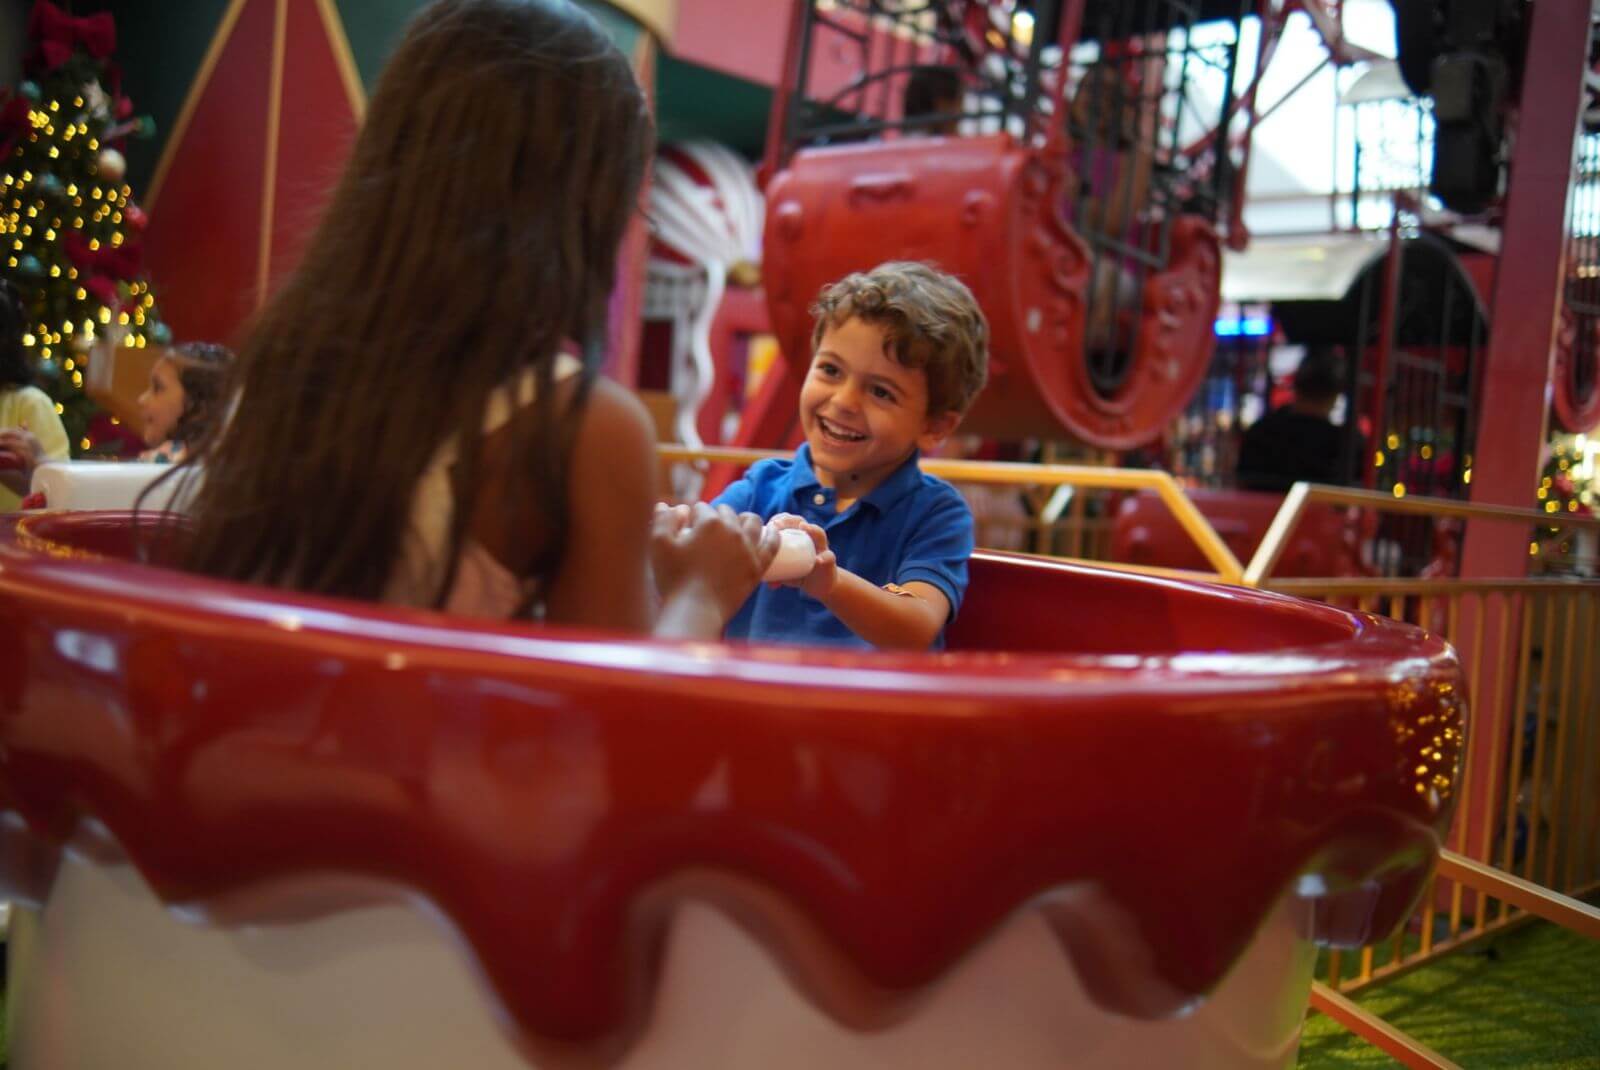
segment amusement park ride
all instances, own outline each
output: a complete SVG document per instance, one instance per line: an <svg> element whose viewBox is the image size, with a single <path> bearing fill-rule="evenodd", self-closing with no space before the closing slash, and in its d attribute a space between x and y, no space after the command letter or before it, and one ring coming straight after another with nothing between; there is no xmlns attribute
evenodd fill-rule
<svg viewBox="0 0 1600 1070"><path fill-rule="evenodd" d="M1154 439L1192 393L1209 360L1220 278L1222 234L1239 233L1236 202L1246 150L1216 137L1220 113L1185 144L1197 105L1185 88L1185 71L1206 63L1235 75L1239 35L1219 46L1189 40L1197 20L1242 19L1249 5L1161 3L1068 5L797 3L762 169L768 180L761 278L782 357L744 409L734 443L784 445L794 437L793 409L808 350L810 300L825 282L891 258L931 259L969 282L992 322L993 374L968 426L1006 437L1069 437L1108 448L1129 448ZM908 116L902 107L908 82L929 75L948 79L954 93L945 111ZM1081 44L1097 54L1088 84L1072 59Z"/></svg>
<svg viewBox="0 0 1600 1070"><path fill-rule="evenodd" d="M1349 355L1344 409L1350 484L1441 497L1469 497L1479 435L1499 237L1508 219L1505 169L1521 115L1538 116L1520 77L1527 6L1482 0L1395 5L1399 60L1389 61L1345 38L1337 5L1320 0L926 3L815 1L796 4L762 164L766 227L757 240L752 179L692 165L672 174L673 192L655 206L660 220L697 219L707 232L736 236L743 273L730 282L728 255L697 257L669 222L657 236L657 254L716 284L718 300L704 300L694 314L718 329L680 330L666 382L678 397L681 442L782 448L798 442L793 410L809 352L809 302L824 283L889 258L931 259L969 282L991 319L995 360L990 383L963 428L1000 442L1059 440L1102 451L1156 450L1183 472L1180 416L1210 375L1230 377L1229 395L1266 397L1266 343L1333 344ZM1267 287L1256 295L1279 334L1214 361L1224 252L1249 249L1244 196L1256 128L1310 79L1269 103L1260 92L1292 15L1305 17L1325 48L1324 66L1381 65L1414 90L1416 172L1400 180L1353 165L1350 202L1388 201L1388 243L1371 233L1360 269L1340 291L1287 301ZM1593 233L1600 222L1592 181L1577 176L1549 411L1556 426L1576 434L1600 423L1600 273ZM1315 571L1454 569L1461 550L1425 523L1403 524L1387 561L1325 555L1306 564ZM1223 486L1203 503L1212 520L1259 535L1262 504ZM930 75L955 88L938 112L906 114L907 86ZM752 365L738 341L770 330L781 356ZM1181 536L1151 563L1181 564ZM1583 141L1590 172L1598 140Z"/></svg>
<svg viewBox="0 0 1600 1070"><path fill-rule="evenodd" d="M5 518L0 534L0 896L14 901L8 1031L14 1065L68 1068L343 1067L627 1068L1179 1067L1284 1069L1293 1066L1318 947L1357 947L1390 935L1420 901L1459 801L1467 677L1446 643L1400 622L1266 593L982 552L945 652L907 654L648 641L321 598L157 571L167 527L146 514L61 511ZM1242 200L1263 75L1291 11L1311 15L1335 64L1358 58L1324 0L799 0L764 162L764 207L728 155L692 145L667 152L652 203L658 227L649 299L674 390L693 402L672 426L683 440L784 446L807 351L809 301L823 282L892 257L932 258L969 281L993 323L994 373L971 423L990 437L1064 437L1119 452L1161 437L1204 378L1213 355L1224 251L1246 246ZM1567 86L1571 132L1587 12L1459 0L1419 28L1411 2L1398 0L1402 66L1436 101L1436 196L1504 225L1503 257L1545 243L1549 266L1457 311L1456 247L1401 218L1354 301L1282 315L1299 332L1348 331L1354 412L1382 431L1441 412L1408 409L1429 374L1452 385L1460 488L1511 495L1527 473L1483 448L1508 419L1543 421L1546 399L1518 387L1533 329L1482 313L1545 286L1553 336L1564 213L1514 166L1504 187L1505 129L1523 108L1515 155L1561 142L1526 122L1528 96ZM1598 280L1578 241L1562 330L1567 420L1592 415ZM719 347L769 328L780 351L754 387ZM944 106L905 114L906 83L927 73L958 85ZM1400 298L1443 263L1451 309L1416 311ZM1227 90L1207 108L1192 84L1196 70L1218 71ZM1551 61L1522 71L1513 29Z"/></svg>

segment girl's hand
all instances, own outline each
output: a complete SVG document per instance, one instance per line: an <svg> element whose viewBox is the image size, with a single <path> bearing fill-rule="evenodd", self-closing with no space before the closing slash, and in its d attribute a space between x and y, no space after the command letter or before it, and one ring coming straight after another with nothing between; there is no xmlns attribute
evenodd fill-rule
<svg viewBox="0 0 1600 1070"><path fill-rule="evenodd" d="M8 428L0 431L0 449L20 455L28 459L31 464L36 464L43 456L43 447L38 438L26 428Z"/></svg>
<svg viewBox="0 0 1600 1070"><path fill-rule="evenodd" d="M692 507L686 504L671 505L659 501L654 508L649 549L651 570L658 596L679 585L682 580L679 570L681 563L675 542L692 519Z"/></svg>
<svg viewBox="0 0 1600 1070"><path fill-rule="evenodd" d="M702 502L691 506L658 506L653 520L651 543L652 568L664 603L676 597L692 597L708 602L725 621L737 612L775 556L780 542L776 530L768 530L756 514L737 514L726 505L714 509Z"/></svg>
<svg viewBox="0 0 1600 1070"><path fill-rule="evenodd" d="M810 573L800 579L772 586L797 586L805 594L820 601L832 592L837 581L838 571L836 555L830 550L826 532L821 527L794 514L778 513L767 523L775 531L790 529L804 530L811 538L816 552L815 563Z"/></svg>

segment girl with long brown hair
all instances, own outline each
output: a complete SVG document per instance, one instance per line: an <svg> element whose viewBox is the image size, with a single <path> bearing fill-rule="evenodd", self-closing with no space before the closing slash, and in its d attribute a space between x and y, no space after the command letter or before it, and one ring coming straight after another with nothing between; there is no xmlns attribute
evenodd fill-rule
<svg viewBox="0 0 1600 1070"><path fill-rule="evenodd" d="M536 608L551 622L713 636L758 581L778 542L755 520L701 507L686 525L672 512L651 516L656 466L650 424L640 404L622 388L594 377L620 243L633 213L654 137L645 99L626 60L591 16L564 0L439 0L416 14L378 82L348 164L298 268L261 313L240 352L233 379L238 402L223 428L196 443L187 461L205 466L191 510L196 525L187 563L196 572L304 591L504 617ZM654 619L650 556L662 591L660 619Z"/></svg>

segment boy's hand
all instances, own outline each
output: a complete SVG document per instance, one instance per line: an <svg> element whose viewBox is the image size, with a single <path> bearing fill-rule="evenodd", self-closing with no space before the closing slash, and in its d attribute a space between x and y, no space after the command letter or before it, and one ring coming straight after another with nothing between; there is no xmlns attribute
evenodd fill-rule
<svg viewBox="0 0 1600 1070"><path fill-rule="evenodd" d="M830 549L826 533L821 527L794 514L778 513L767 524L776 531L787 529L803 530L811 537L816 551L816 558L812 571L800 579L772 586L794 586L810 597L823 601L833 591L838 579L838 567L835 553Z"/></svg>

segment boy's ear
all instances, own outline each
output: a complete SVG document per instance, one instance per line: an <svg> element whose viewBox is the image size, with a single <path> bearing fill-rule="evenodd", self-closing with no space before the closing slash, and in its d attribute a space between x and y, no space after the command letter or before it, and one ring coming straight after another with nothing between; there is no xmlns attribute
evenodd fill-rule
<svg viewBox="0 0 1600 1070"><path fill-rule="evenodd" d="M927 417L923 432L919 439L919 448L924 452L930 451L941 445L958 427L962 417L962 413L955 411L947 411L936 416Z"/></svg>

